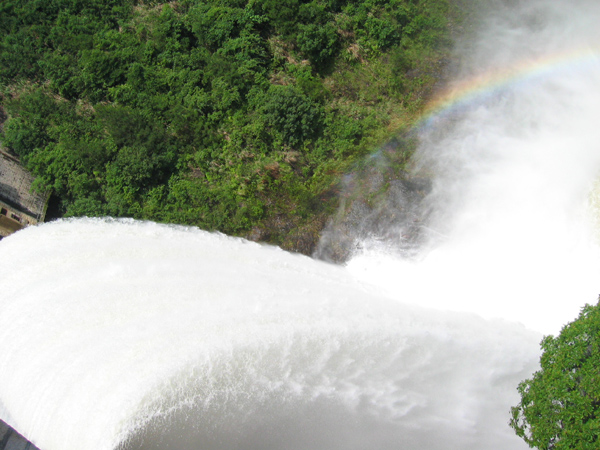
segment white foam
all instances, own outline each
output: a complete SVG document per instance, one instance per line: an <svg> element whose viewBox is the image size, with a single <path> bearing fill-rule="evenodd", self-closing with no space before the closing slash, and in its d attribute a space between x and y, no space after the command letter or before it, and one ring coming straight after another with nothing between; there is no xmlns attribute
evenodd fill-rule
<svg viewBox="0 0 600 450"><path fill-rule="evenodd" d="M342 268L264 246L201 231L130 221L81 220L52 223L22 231L0 242L2 285L0 324L0 415L44 450L109 450L128 438L128 448L365 449L369 448L486 449L524 448L507 426L508 408L517 401L515 385L535 368L540 335L515 324L485 321L473 315L445 313L404 305L360 284Z"/></svg>

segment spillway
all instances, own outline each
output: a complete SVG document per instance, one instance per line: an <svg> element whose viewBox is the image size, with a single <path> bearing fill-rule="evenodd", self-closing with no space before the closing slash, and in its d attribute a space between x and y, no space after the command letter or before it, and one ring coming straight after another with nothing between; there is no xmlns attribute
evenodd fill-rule
<svg viewBox="0 0 600 450"><path fill-rule="evenodd" d="M518 448L520 443L508 428L506 417L509 406L516 401L515 384L535 368L540 334L521 325L499 320L484 320L475 315L429 310L400 302L357 280L343 268L265 246L198 230L131 221L89 219L58 222L24 230L0 242L3 295L0 301L0 334L3 367L0 373L0 417L45 450L137 448L270 449L462 448L487 449Z"/></svg>

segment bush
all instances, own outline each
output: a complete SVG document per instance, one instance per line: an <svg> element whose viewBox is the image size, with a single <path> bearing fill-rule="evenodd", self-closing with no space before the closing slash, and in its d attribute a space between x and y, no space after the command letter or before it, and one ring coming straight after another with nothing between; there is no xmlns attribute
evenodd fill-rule
<svg viewBox="0 0 600 450"><path fill-rule="evenodd" d="M280 133L284 141L294 147L303 141L315 135L321 126L322 122L322 108L316 103L298 89L292 86L286 86L272 85L267 94L267 100L264 106L264 116L267 123Z"/></svg>
<svg viewBox="0 0 600 450"><path fill-rule="evenodd" d="M576 320L564 327L558 337L548 336L543 339L542 344L541 369L534 374L532 378L524 381L519 385L518 390L521 396L521 402L512 409L511 428L532 447L545 450L597 450L600 445L600 303L595 306L586 305Z"/></svg>
<svg viewBox="0 0 600 450"><path fill-rule="evenodd" d="M310 24L301 26L297 39L299 49L306 55L313 66L318 70L320 70L330 63L338 49L338 36L335 28L332 24L328 23L324 25Z"/></svg>

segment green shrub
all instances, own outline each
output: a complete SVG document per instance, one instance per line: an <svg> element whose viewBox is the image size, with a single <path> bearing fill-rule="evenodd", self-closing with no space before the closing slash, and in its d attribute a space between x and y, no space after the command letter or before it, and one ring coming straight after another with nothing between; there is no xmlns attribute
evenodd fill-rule
<svg viewBox="0 0 600 450"><path fill-rule="evenodd" d="M338 50L339 49L337 32L333 24L328 23L324 25L316 24L300 25L300 27L297 39L299 49L307 56L313 66L318 70L320 70L330 63Z"/></svg>
<svg viewBox="0 0 600 450"><path fill-rule="evenodd" d="M520 384L518 390L521 396L521 401L517 406L512 408L511 426L516 432L529 446L544 450L597 450L600 445L600 303L594 306L587 305L583 308L578 318L564 327L557 337L547 336L542 341L541 369L534 374L532 378L524 381Z"/></svg>
<svg viewBox="0 0 600 450"><path fill-rule="evenodd" d="M285 142L292 146L296 146L306 139L313 137L318 133L322 125L322 118L323 112L321 107L298 89L292 86L285 86L273 85L268 90L263 109L266 123L274 128L280 134Z"/></svg>

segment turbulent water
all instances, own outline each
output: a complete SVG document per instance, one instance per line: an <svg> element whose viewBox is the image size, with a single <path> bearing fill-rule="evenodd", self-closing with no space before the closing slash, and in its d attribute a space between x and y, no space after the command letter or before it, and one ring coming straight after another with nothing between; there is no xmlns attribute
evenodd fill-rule
<svg viewBox="0 0 600 450"><path fill-rule="evenodd" d="M22 232L2 242L4 284L0 325L3 367L0 373L1 414L44 449L110 449L128 437L127 448L286 449L381 449L512 448L513 438L506 425L509 400L515 400L515 383L533 368L539 336L518 325L484 321L472 315L449 314L406 306L359 284L344 269L260 245L205 232L132 222L77 221L52 224Z"/></svg>
<svg viewBox="0 0 600 450"><path fill-rule="evenodd" d="M516 385L536 368L541 333L558 332L562 324L574 318L582 304L597 301L599 265L593 230L595 201L593 189L600 165L600 63L598 59L600 6L591 1L527 1L492 2L480 29L462 44L456 80L472 80L482 73L506 73L439 110L422 128L415 171L433 178L432 190L419 206L422 216L420 248L406 260L401 240L380 240L361 232L354 256L344 268L261 245L193 229L130 221L80 219L27 228L0 242L0 416L44 450L176 449L421 450L514 450L527 448L507 427L509 407L517 402ZM401 231L406 222L390 223Z"/></svg>

